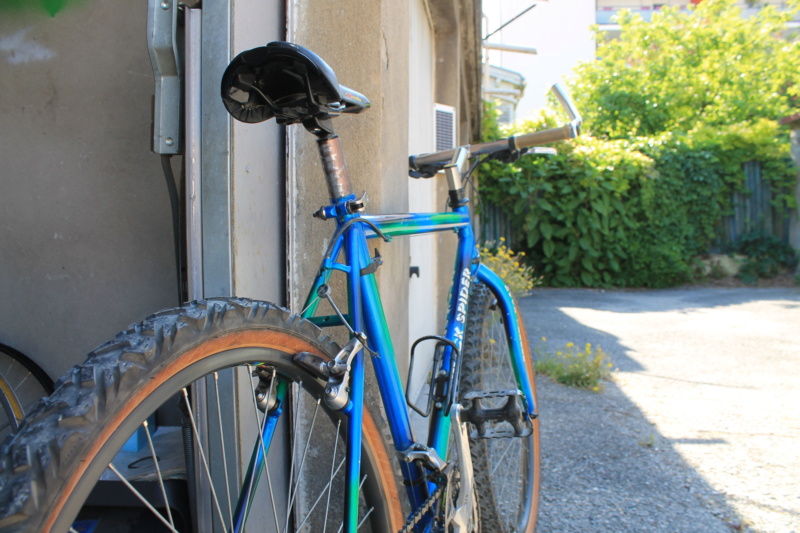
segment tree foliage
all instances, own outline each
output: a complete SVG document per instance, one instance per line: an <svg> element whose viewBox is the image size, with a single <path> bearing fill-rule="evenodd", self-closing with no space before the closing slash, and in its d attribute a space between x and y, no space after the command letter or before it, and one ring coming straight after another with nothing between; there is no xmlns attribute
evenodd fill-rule
<svg viewBox="0 0 800 533"><path fill-rule="evenodd" d="M745 124L761 118L776 120L789 114L800 105L800 71L797 67L800 54L800 41L787 38L787 23L800 10L800 1L791 0L787 11L779 11L770 6L759 10L755 16L745 18L733 0L704 0L694 9L663 8L654 14L651 23L628 11L622 11L616 19L621 31L620 38L604 42L598 48L598 60L580 65L576 70L575 96L593 135L613 139L658 135L664 132L691 132L700 127Z"/></svg>
<svg viewBox="0 0 800 533"><path fill-rule="evenodd" d="M512 165L492 163L480 171L481 195L509 215L517 230L515 249L523 249L548 284L562 286L670 286L690 278L692 258L713 246L722 218L729 213L732 194L744 190L743 162L754 160L761 162L762 174L772 188L774 205L781 210L797 207L792 191L798 175L789 158L788 132L776 122L800 107L800 72L797 68L800 43L785 36L786 22L800 10L800 0L791 0L791 11L780 13L771 8L762 9L756 16L744 19L732 0L703 0L695 10L662 9L649 23L625 11L619 16L621 38L600 45L597 61L579 66L572 91L584 116L587 134L570 143L559 143L557 157L524 157ZM500 130L490 108L485 115L484 140L555 126L557 122L549 111L534 120Z"/></svg>

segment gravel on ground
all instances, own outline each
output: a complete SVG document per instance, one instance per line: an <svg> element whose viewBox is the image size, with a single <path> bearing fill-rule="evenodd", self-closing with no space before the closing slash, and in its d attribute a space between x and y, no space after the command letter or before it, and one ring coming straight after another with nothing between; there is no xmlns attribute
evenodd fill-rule
<svg viewBox="0 0 800 533"><path fill-rule="evenodd" d="M658 291L613 291L540 289L519 303L531 341L540 351L561 349L567 343L600 345L611 357L618 369L601 394L570 388L538 378L543 446L543 478L539 533L576 531L753 532L800 532L800 386L800 288L695 288Z"/></svg>

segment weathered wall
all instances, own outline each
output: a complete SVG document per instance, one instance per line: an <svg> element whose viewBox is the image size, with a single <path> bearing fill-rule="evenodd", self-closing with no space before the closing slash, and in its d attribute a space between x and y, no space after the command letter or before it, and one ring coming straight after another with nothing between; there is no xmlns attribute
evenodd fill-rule
<svg viewBox="0 0 800 533"><path fill-rule="evenodd" d="M42 4L33 2L28 10L0 11L0 196L3 206L0 210L0 341L22 350L55 377L128 324L177 301L168 197L159 160L150 150L152 75L146 44L146 3L96 0L90 2L71 2L53 15L36 10Z"/></svg>
<svg viewBox="0 0 800 533"><path fill-rule="evenodd" d="M476 141L480 134L480 112L482 105L480 97L480 15L480 2L461 2L457 0L429 0L429 6L434 26L436 53L436 102L456 107L457 113L457 144L462 145ZM452 282L453 268L451 261L439 261L438 301L445 307ZM439 233L438 252L443 257L454 257L457 242L453 234ZM443 205L447 195L446 180L439 180L439 206Z"/></svg>
<svg viewBox="0 0 800 533"><path fill-rule="evenodd" d="M359 115L347 115L334 119L333 124L342 141L353 186L359 196L363 190L369 192L368 212L401 212L407 210L407 137L408 109L406 76L408 69L408 9L403 3L346 1L335 2L293 2L289 8L289 39L318 53L335 71L341 83L365 94L372 102L372 108ZM289 250L290 294L293 307L301 306L309 287L307 283L315 274L332 230L332 225L311 218L311 213L329 201L313 137L299 126L288 129L290 137L289 165L290 235ZM384 244L373 241L386 262L377 272L386 313L398 354L405 354L408 265L408 245L406 239L396 239L392 243Z"/></svg>
<svg viewBox="0 0 800 533"><path fill-rule="evenodd" d="M333 124L342 139L355 191L369 191L368 212L403 212L408 210L407 160L409 111L407 94L409 65L408 55L409 23L408 7L405 3L347 0L334 2L291 2L288 7L288 39L314 50L333 67L341 83L362 92L372 100L372 108L361 115L336 118ZM480 110L479 37L480 2L463 2L456 0L431 0L428 5L434 25L436 54L436 78L435 101L454 106L459 112L459 143L469 143L478 131ZM303 304L308 287L300 281L310 280L315 272L331 231L330 226L310 218L310 213L329 201L312 136L296 126L289 131L289 260L290 298L294 308ZM378 272L378 278L401 369L407 365L407 314L409 281L408 241L402 238L385 245L373 240L386 260ZM439 302L443 307L452 279L452 254L456 239L450 234L438 234L440 255L448 259L439 261ZM445 184L441 183L439 197L446 198Z"/></svg>

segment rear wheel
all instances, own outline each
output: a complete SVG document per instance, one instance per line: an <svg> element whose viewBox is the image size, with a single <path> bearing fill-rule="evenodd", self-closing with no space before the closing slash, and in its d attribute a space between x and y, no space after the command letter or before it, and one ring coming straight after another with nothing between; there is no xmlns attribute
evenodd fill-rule
<svg viewBox="0 0 800 533"><path fill-rule="evenodd" d="M481 531L495 533L534 532L538 507L540 471L540 459L538 419L533 419L533 434L526 437L484 439L470 438L470 449L473 463L474 479L479 505ZM487 286L481 283L475 283L470 298L464 344L460 389L464 393L471 391L497 391L519 388L511 365L510 346L504 318L495 296ZM520 323L524 353L532 388L535 395L534 374L523 327ZM485 408L501 407L505 399L486 400Z"/></svg>
<svg viewBox="0 0 800 533"><path fill-rule="evenodd" d="M238 505L249 510L247 525L260 531L339 531L342 522L346 420L340 412L329 411L322 400L324 385L292 362L293 355L304 350L329 359L339 348L314 325L270 304L239 299L203 302L156 314L94 351L87 361L59 381L55 394L39 403L0 457L0 531L64 531L97 525L96 533L126 521L130 530L151 529L151 523L167 531L221 531L240 530L234 519L240 495L250 491L251 497ZM404 522L392 463L384 445L385 422L365 411L363 427L359 531L397 531ZM249 460L267 450L267 463L249 485L243 481ZM278 426L274 437L258 438L266 418L262 406ZM122 506L137 509L132 519L118 510Z"/></svg>

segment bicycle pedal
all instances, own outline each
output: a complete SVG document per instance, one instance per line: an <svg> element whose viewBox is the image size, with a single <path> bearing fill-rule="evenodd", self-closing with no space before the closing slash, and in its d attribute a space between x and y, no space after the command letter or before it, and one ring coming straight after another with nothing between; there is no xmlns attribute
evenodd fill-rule
<svg viewBox="0 0 800 533"><path fill-rule="evenodd" d="M523 437L532 434L532 425L531 418L525 409L523 393L518 389L496 391L471 391L462 396L463 401L468 402L468 406L464 406L461 415L463 420L473 425L475 429L470 432L470 438L500 438ZM506 398L505 403L498 407L486 407L484 402L488 400Z"/></svg>

